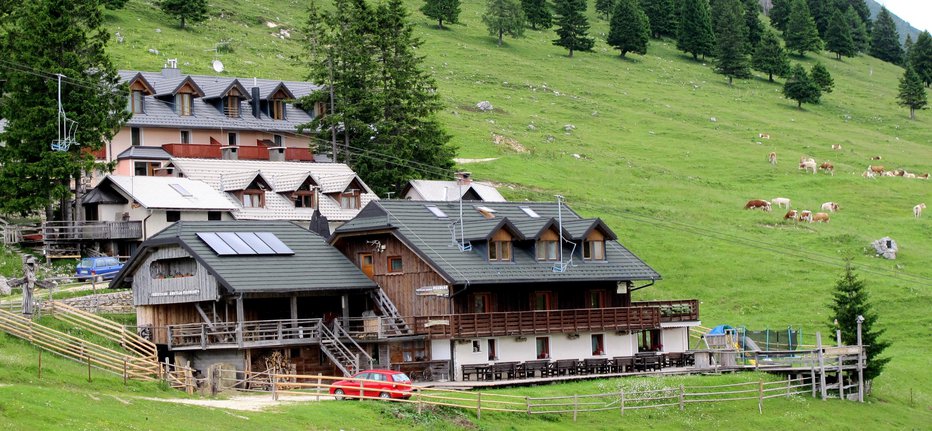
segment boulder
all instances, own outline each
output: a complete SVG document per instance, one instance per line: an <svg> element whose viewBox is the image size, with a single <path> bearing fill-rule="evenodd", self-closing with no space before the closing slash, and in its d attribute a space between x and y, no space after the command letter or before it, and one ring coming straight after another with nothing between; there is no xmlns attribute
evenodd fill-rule
<svg viewBox="0 0 932 431"><path fill-rule="evenodd" d="M10 295L11 293L11 287L8 285L6 277L0 276L0 296Z"/></svg>
<svg viewBox="0 0 932 431"><path fill-rule="evenodd" d="M476 104L476 108L480 110L486 112L494 110L492 104L488 101L481 101Z"/></svg>
<svg viewBox="0 0 932 431"><path fill-rule="evenodd" d="M884 237L873 242L872 245L875 250L877 254L887 259L893 260L896 259L896 254L898 251L898 247L896 242L889 237Z"/></svg>

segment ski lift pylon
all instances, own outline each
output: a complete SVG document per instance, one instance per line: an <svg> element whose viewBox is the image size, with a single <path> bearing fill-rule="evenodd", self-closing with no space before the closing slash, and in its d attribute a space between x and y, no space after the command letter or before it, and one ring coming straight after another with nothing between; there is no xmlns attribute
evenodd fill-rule
<svg viewBox="0 0 932 431"><path fill-rule="evenodd" d="M52 151L67 152L72 145L79 145L75 138L77 127L77 122L67 118L61 100L61 84L62 74L55 74L58 78L58 93L57 101L58 105L57 122L57 128L58 138L52 141L51 146Z"/></svg>

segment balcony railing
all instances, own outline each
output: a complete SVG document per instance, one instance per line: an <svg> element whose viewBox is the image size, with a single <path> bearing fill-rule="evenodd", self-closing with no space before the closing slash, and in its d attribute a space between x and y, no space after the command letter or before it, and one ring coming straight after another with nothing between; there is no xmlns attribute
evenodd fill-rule
<svg viewBox="0 0 932 431"><path fill-rule="evenodd" d="M210 324L204 323L197 323L167 326L168 345L170 349L185 348L216 348L274 346L319 342L321 318L314 319L247 321L239 325L235 322L223 322Z"/></svg>
<svg viewBox="0 0 932 431"><path fill-rule="evenodd" d="M196 158L217 159L221 159L221 148L219 145L205 144L192 144L170 143L162 145L163 149L174 157L181 158Z"/></svg>
<svg viewBox="0 0 932 431"><path fill-rule="evenodd" d="M104 239L142 239L142 223L138 221L126 221L118 222L96 221L71 222L65 221L50 221L43 223L43 237L46 242L65 241L74 241Z"/></svg>
<svg viewBox="0 0 932 431"><path fill-rule="evenodd" d="M163 149L174 157L183 158L193 158L220 159L222 156L221 146L216 144L192 144L171 143L162 145ZM241 145L237 147L237 158L241 160L270 160L268 147L261 145L251 146ZM309 148L297 147L289 147L285 149L285 161L300 161L313 162L313 154Z"/></svg>
<svg viewBox="0 0 932 431"><path fill-rule="evenodd" d="M695 299L691 300L677 300L632 302L631 307L660 307L661 322L672 322L695 321L699 321L699 301Z"/></svg>
<svg viewBox="0 0 932 431"><path fill-rule="evenodd" d="M636 331L659 328L661 320L660 307L618 307L613 308L504 312L480 313L428 316L421 316L413 318L416 333L434 336L459 338L497 336L511 336L556 333L570 333L604 331Z"/></svg>

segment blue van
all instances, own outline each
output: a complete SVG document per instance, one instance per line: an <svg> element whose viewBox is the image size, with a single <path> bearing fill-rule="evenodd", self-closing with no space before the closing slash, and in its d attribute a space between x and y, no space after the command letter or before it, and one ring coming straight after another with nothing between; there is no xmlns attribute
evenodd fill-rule
<svg viewBox="0 0 932 431"><path fill-rule="evenodd" d="M123 264L113 257L91 257L81 259L76 268L76 278L81 281L92 279L100 280L107 279L111 279L122 269Z"/></svg>

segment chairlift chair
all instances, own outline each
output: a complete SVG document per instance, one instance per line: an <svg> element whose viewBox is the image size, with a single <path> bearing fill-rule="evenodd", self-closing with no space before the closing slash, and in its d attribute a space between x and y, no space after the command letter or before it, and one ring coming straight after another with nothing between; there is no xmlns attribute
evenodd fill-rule
<svg viewBox="0 0 932 431"><path fill-rule="evenodd" d="M58 90L57 103L58 107L57 120L58 138L52 141L51 146L52 151L67 152L72 145L79 145L75 138L77 127L77 122L73 120L68 119L63 108L61 97L61 80L63 75L57 73L58 81Z"/></svg>

